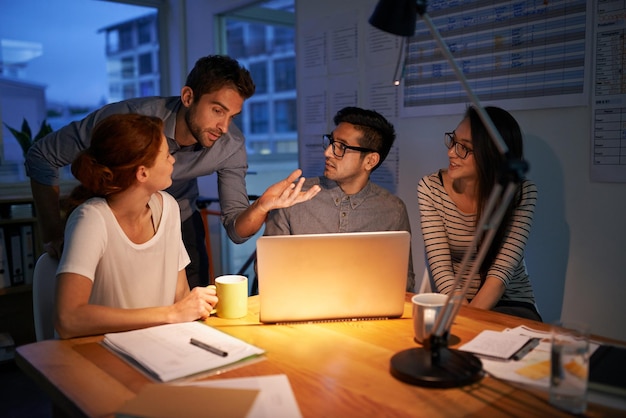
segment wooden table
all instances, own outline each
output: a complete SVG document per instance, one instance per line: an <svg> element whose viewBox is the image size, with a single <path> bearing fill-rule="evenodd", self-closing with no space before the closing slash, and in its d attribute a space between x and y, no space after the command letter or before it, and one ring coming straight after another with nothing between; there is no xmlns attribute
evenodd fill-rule
<svg viewBox="0 0 626 418"><path fill-rule="evenodd" d="M490 417L505 416L568 416L548 404L546 391L522 389L487 376L477 383L457 389L434 389L412 386L396 380L389 372L390 359L396 352L416 346L413 336L410 303L408 294L402 319L282 325L265 325L258 322L259 297L249 298L249 312L246 318L235 320L208 318L207 323L221 330L266 350L266 359L206 379L286 374L304 417L396 417L422 416L435 417L486 416ZM62 340L49 340L18 347L16 358L18 365L45 390L59 409L71 416L110 417L126 401L133 398L149 379L101 345L102 336ZM463 307L452 326L451 348L467 342L484 329L500 330L524 324L537 329L548 329L547 325L492 312ZM625 413L590 403L587 416L616 416Z"/></svg>

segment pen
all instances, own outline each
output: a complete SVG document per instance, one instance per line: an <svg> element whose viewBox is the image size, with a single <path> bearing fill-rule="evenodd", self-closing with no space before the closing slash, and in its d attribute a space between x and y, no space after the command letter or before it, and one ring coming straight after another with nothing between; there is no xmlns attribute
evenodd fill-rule
<svg viewBox="0 0 626 418"><path fill-rule="evenodd" d="M512 357L513 360L518 361L520 360L533 349L537 346L538 346L541 340L540 338L531 338L522 348L515 353Z"/></svg>
<svg viewBox="0 0 626 418"><path fill-rule="evenodd" d="M190 339L190 344L201 348L214 354L218 355L222 357L227 357L228 353L217 348L200 341L193 338Z"/></svg>

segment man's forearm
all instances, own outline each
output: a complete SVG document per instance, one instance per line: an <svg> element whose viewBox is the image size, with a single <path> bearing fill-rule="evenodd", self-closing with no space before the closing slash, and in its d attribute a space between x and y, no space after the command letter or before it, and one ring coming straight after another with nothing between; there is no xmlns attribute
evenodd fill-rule
<svg viewBox="0 0 626 418"><path fill-rule="evenodd" d="M63 235L63 224L61 219L59 197L59 187L44 185L31 179L31 188L35 205L40 233L43 242L46 243L62 239Z"/></svg>
<svg viewBox="0 0 626 418"><path fill-rule="evenodd" d="M257 200L237 217L235 224L235 229L237 234L242 237L247 238L253 235L259 231L263 225L267 217L267 212L260 208Z"/></svg>

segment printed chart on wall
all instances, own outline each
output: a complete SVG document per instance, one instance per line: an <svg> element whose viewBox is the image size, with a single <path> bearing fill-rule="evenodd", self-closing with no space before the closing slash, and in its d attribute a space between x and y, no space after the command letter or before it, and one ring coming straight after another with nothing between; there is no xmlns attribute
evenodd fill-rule
<svg viewBox="0 0 626 418"><path fill-rule="evenodd" d="M299 35L298 69L300 78L305 81L298 85L300 166L305 177L322 175L326 163L322 146L322 135L331 133L334 128L333 118L337 111L347 106L356 106L377 111L394 123L398 115L398 104L399 90L392 82L394 58L399 54L399 38L380 31L368 24L364 12L356 9L348 12L334 14L303 26ZM395 144L385 161L371 176L372 181L395 194L399 176L399 148ZM363 67L369 71L361 78Z"/></svg>
<svg viewBox="0 0 626 418"><path fill-rule="evenodd" d="M593 121L592 125L591 164L591 179L596 181L617 182L626 182L626 72L626 3L621 0L598 0L594 21L595 35L594 33L595 51L594 57L595 81L592 102Z"/></svg>
<svg viewBox="0 0 626 418"><path fill-rule="evenodd" d="M443 0L429 3L427 12L449 48L473 91L481 102L495 103L510 110L555 107L582 106L589 104L589 78L587 75L590 62L585 53L589 48L587 27L591 20L587 13L592 2L588 0L523 0L512 2L508 0L476 1ZM438 114L462 113L469 102L466 92L438 48L436 42L425 23L418 18L415 36L411 37L407 44L402 103L402 116L424 116Z"/></svg>

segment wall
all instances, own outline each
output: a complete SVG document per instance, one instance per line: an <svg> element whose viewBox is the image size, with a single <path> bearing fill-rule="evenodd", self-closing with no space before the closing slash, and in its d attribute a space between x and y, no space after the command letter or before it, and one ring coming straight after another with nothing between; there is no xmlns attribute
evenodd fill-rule
<svg viewBox="0 0 626 418"><path fill-rule="evenodd" d="M527 248L527 263L541 312L547 322L557 318L587 321L595 334L626 340L626 304L622 299L626 289L626 276L622 259L626 243L626 184L590 182L589 172L591 115L589 107L528 110L512 112L524 130L526 155L531 167L528 175L538 186L540 194L532 232ZM415 186L421 177L447 165L446 149L443 144L443 132L453 130L461 119L461 114L432 117L399 118L393 121L396 127L401 155L398 194L405 202L409 211L413 233L412 241L415 270L419 278L424 267L423 247ZM296 0L297 25L298 31L309 22L322 22L341 12L355 11L364 26L376 3L372 0L344 2L325 0ZM355 76L362 78L368 67L363 62ZM390 78L395 63L391 63ZM306 82L299 78L298 83Z"/></svg>

